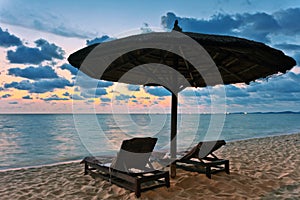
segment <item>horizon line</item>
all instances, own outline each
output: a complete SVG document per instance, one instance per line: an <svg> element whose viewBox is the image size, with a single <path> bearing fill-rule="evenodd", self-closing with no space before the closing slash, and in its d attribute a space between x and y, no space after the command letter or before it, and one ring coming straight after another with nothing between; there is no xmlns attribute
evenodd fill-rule
<svg viewBox="0 0 300 200"><path fill-rule="evenodd" d="M36 114L38 115L57 114L61 114L72 115L70 114L77 115L81 115L102 114L111 114L109 115L116 114L120 115L131 114L156 114L165 115L169 115L172 113L163 113L155 112L151 113L141 112L142 113L136 112L121 113L103 112L104 113L98 112L84 112L80 113L64 112L21 112L16 113L10 112L5 113L4 111L4 113L0 113L0 115L19 115L17 114L24 115ZM177 113L180 114L192 114L190 115L199 114L224 114L228 115L233 114L270 114L275 113L273 114L280 113L300 113L300 111L262 111L250 112L239 111L235 112L231 112L219 113L201 112L197 113L185 112Z"/></svg>

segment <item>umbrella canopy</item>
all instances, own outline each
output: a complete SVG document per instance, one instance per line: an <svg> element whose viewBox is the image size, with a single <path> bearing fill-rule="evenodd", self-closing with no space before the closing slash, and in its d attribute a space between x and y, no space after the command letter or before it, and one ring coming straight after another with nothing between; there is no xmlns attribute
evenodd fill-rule
<svg viewBox="0 0 300 200"><path fill-rule="evenodd" d="M176 159L177 108L178 100L177 93L186 87L201 87L212 86L220 84L248 83L259 78L264 78L279 72L284 73L296 65L295 60L287 56L282 52L261 43L231 36L212 35L196 33L171 31L171 33L150 33L132 36L104 43L91 45L77 51L69 56L68 60L70 64L92 77L98 79L110 81L141 85L159 85L163 86L172 92L171 127L171 158ZM176 175L175 165L171 165L171 177Z"/></svg>
<svg viewBox="0 0 300 200"><path fill-rule="evenodd" d="M296 65L295 60L287 56L281 51L270 47L262 43L251 41L246 39L229 36L214 35L202 34L198 33L182 32L198 43L206 50L213 60L217 67L221 75L224 84L243 83L248 83L259 78L264 78L268 76L279 72L284 73ZM108 66L101 66L106 69L100 79L109 81L118 82L123 75L135 67L141 65L148 63L158 63L166 65L175 69L187 79L192 87L204 87L208 85L203 79L200 73L186 60L182 57L166 51L162 49L146 48L142 48L122 54ZM94 44L84 48L70 55L68 60L74 67L79 68L90 52L100 45L109 45L115 41L99 44ZM145 35L132 36L124 38L134 43L139 40L149 40L161 36L165 33L150 33ZM134 84L140 84L142 79L148 77L139 77L139 79L124 80L125 83ZM96 78L97 71L93 72L84 72L92 77ZM93 66L95 69L90 66L86 66L91 70L99 69L100 66ZM165 39L176 40L176 38L167 38Z"/></svg>

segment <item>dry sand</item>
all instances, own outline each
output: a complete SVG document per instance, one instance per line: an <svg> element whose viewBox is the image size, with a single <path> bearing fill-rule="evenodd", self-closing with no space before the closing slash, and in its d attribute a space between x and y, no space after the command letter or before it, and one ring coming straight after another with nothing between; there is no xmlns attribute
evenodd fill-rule
<svg viewBox="0 0 300 200"><path fill-rule="evenodd" d="M292 134L294 135L279 136L267 138L255 139L233 142L229 142L217 152L219 156L230 160L231 175L228 175L224 172L212 175L212 179L209 179L203 174L178 170L176 179L171 179L171 187L167 188L163 187L148 191L142 193L141 199L300 199L300 134ZM136 199L134 193L102 180L83 175L83 166L78 163L72 163L48 167L44 167L21 170L0 172L0 199L18 200L37 199L131 199Z"/></svg>

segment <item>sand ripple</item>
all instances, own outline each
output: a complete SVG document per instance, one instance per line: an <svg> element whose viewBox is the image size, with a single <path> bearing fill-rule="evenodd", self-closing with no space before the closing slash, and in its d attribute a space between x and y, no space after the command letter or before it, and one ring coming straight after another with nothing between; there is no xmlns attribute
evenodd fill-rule
<svg viewBox="0 0 300 200"><path fill-rule="evenodd" d="M178 170L177 177L171 180L171 187L167 189L164 187L142 193L141 199L229 199L300 199L300 134L294 134L292 135L282 136L233 142L229 143L218 152L219 156L230 160L231 175L220 173L212 176L212 179L208 179L204 174L195 173ZM89 176L83 176L83 166L78 163L73 163L54 166L12 171L0 172L0 200L13 199L17 200L60 199L86 199L90 200L105 199L136 199L134 193L102 180L98 178L94 179Z"/></svg>

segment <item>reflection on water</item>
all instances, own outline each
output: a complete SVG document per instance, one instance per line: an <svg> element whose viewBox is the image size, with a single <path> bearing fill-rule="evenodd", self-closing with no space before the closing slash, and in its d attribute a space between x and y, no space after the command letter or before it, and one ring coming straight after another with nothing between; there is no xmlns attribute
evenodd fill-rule
<svg viewBox="0 0 300 200"><path fill-rule="evenodd" d="M1 143L0 147L1 151L0 155L0 169L11 167L19 167L35 165L45 164L72 159L79 159L78 151L85 152L81 145L75 130L73 121L71 117L66 117L58 115L0 115L1 133Z"/></svg>
<svg viewBox="0 0 300 200"><path fill-rule="evenodd" d="M4 161L8 160L12 160L11 161L15 160L14 154L15 155L19 155L23 154L23 152L21 148L18 145L17 141L18 135L15 133L10 134L10 137L7 137L5 133L1 132L0 135L0 158L5 162L2 162L1 166L5 167L9 167L11 163L7 162Z"/></svg>
<svg viewBox="0 0 300 200"><path fill-rule="evenodd" d="M97 115L49 115L0 115L0 169L12 168L53 163L81 159L91 153L99 155L115 155L119 149L122 141L133 137L157 137L158 141L155 147L156 151L169 151L170 129L170 115L151 114L107 115L109 114ZM224 125L217 115L178 115L178 131L177 140L179 149L185 149L189 147L194 143L203 140L225 139L226 141L243 139L257 137L262 137L285 133L300 132L300 114L251 114L245 115L239 114L227 115Z"/></svg>

